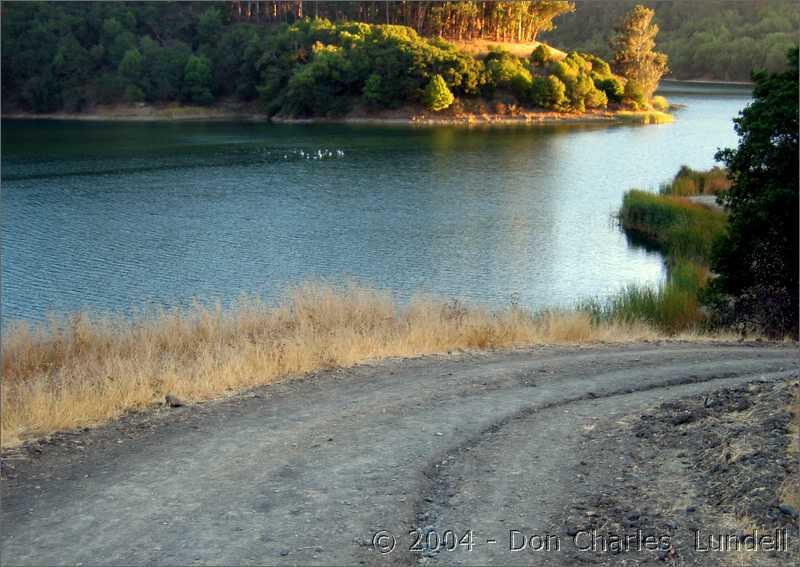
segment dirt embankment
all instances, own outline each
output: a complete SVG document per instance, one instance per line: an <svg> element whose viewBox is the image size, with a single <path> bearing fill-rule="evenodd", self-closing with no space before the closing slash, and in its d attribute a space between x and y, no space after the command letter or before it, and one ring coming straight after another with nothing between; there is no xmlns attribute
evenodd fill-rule
<svg viewBox="0 0 800 567"><path fill-rule="evenodd" d="M800 466L798 450L800 431L800 381L792 379L780 382L758 381L667 402L607 421L585 433L581 446L584 455L597 455L589 469L614 469L614 475L589 474L587 466L577 467L588 478L582 493L577 494L564 513L568 533L597 533L597 541L613 542L606 548L598 548L589 557L594 564L616 565L622 553L629 565L661 560L671 565L800 565ZM614 537L626 533L638 534L634 546L645 540L654 542L650 551L631 553L625 542L615 542ZM608 454L600 447L617 449Z"/></svg>

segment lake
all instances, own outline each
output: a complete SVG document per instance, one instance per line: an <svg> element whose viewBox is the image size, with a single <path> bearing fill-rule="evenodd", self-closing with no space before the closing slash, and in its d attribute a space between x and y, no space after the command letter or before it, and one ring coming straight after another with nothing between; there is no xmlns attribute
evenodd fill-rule
<svg viewBox="0 0 800 567"><path fill-rule="evenodd" d="M661 256L630 245L611 219L626 189L653 188L672 177L683 163L699 169L712 166L715 149L738 143L730 121L750 100L747 88L667 85L664 90L672 102L685 105L672 124L653 126L576 126L480 128L450 127L365 127L325 125L273 125L258 123L149 123L3 120L2 130L2 319L40 319L48 312L123 311L149 306L185 306L195 300L228 302L248 293L278 301L290 286L310 279L345 280L390 290L401 300L420 292L492 305L508 304L512 297L533 308L569 305L583 297L611 295L630 282L657 284L666 277Z"/></svg>

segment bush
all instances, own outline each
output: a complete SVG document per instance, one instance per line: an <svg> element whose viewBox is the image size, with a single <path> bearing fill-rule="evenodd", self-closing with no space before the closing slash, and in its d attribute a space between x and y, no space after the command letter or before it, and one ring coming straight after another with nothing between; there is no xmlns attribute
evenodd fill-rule
<svg viewBox="0 0 800 567"><path fill-rule="evenodd" d="M341 114L347 111L349 103L347 96L352 78L352 63L344 55L342 48L316 44L311 62L302 66L292 75L287 88L285 109L294 115L305 116ZM382 81L376 83L374 79L371 86L373 90L381 85ZM376 96L378 101L382 100L382 91L378 91Z"/></svg>
<svg viewBox="0 0 800 567"><path fill-rule="evenodd" d="M542 66L544 65L553 59L553 54L551 49L546 45L541 43L532 51L530 58L532 63L536 65Z"/></svg>
<svg viewBox="0 0 800 567"><path fill-rule="evenodd" d="M499 49L494 49L484 58L485 74L485 85L487 92L492 92L496 89L513 90L513 82L516 80L518 84L531 79L530 71L526 68L521 59L506 51Z"/></svg>
<svg viewBox="0 0 800 567"><path fill-rule="evenodd" d="M382 106L384 102L383 100L381 86L381 76L373 72L368 78L364 85L362 96L365 102L378 106Z"/></svg>
<svg viewBox="0 0 800 567"><path fill-rule="evenodd" d="M204 105L212 104L214 98L211 92L212 78L210 63L206 57L200 56L190 56L185 69L183 81L183 93L184 99L195 104Z"/></svg>
<svg viewBox="0 0 800 567"><path fill-rule="evenodd" d="M428 84L425 90L423 101L426 107L433 111L440 111L449 107L454 101L454 97L444 80L442 76L437 74L431 80Z"/></svg>
<svg viewBox="0 0 800 567"><path fill-rule="evenodd" d="M533 79L532 74L526 69L524 69L511 79L511 90L515 97L521 102L531 102L531 90Z"/></svg>
<svg viewBox="0 0 800 567"><path fill-rule="evenodd" d="M665 112L669 109L670 105L668 101L665 97L661 96L654 96L650 101L653 108L658 111Z"/></svg>
<svg viewBox="0 0 800 567"><path fill-rule="evenodd" d="M605 78L606 79L595 80L595 86L605 93L609 102L618 104L623 101L624 93L624 86L621 80L615 77Z"/></svg>
<svg viewBox="0 0 800 567"><path fill-rule="evenodd" d="M534 105L543 108L558 110L564 109L567 103L566 92L566 86L558 77L552 75L545 77L535 77L532 82L530 98Z"/></svg>
<svg viewBox="0 0 800 567"><path fill-rule="evenodd" d="M614 78L609 64L604 60L594 54L582 52L580 54L582 58L590 64L592 74L599 78Z"/></svg>
<svg viewBox="0 0 800 567"><path fill-rule="evenodd" d="M632 79L627 81L624 88L624 102L637 109L644 107L646 102L644 87L637 81Z"/></svg>

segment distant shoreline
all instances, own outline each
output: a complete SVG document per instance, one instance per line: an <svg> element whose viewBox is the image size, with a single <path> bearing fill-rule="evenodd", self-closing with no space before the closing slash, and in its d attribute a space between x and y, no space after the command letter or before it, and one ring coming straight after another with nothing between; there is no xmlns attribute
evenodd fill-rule
<svg viewBox="0 0 800 567"><path fill-rule="evenodd" d="M751 86L755 84L751 81L735 81L699 78L691 79L684 79L662 78L660 82L675 83L702 84L728 86L730 85L739 86Z"/></svg>
<svg viewBox="0 0 800 567"><path fill-rule="evenodd" d="M376 125L437 126L450 125L475 126L495 126L524 125L528 126L629 123L648 123L654 112L611 111L605 110L589 111L581 114L556 112L543 110L506 113L445 112L437 114L419 109L408 108L377 113L372 113L356 110L341 117L325 117L299 118L280 116L270 116L257 112L251 107L185 107L181 106L159 107L147 105L102 107L84 113L44 113L40 114L21 112L3 113L1 119L48 120L68 120L92 122L187 122L220 121L259 122L282 124L331 124ZM671 115L662 113L660 122L671 121Z"/></svg>

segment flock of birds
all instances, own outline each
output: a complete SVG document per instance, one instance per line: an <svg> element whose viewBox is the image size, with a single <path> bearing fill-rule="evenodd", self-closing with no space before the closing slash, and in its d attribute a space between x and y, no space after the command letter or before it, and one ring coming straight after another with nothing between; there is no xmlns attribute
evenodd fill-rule
<svg viewBox="0 0 800 567"><path fill-rule="evenodd" d="M284 154L283 158L286 160L297 158L310 160L337 159L345 156L344 150L339 149L335 150L319 149L317 150L308 152L301 150L294 151L288 154Z"/></svg>

